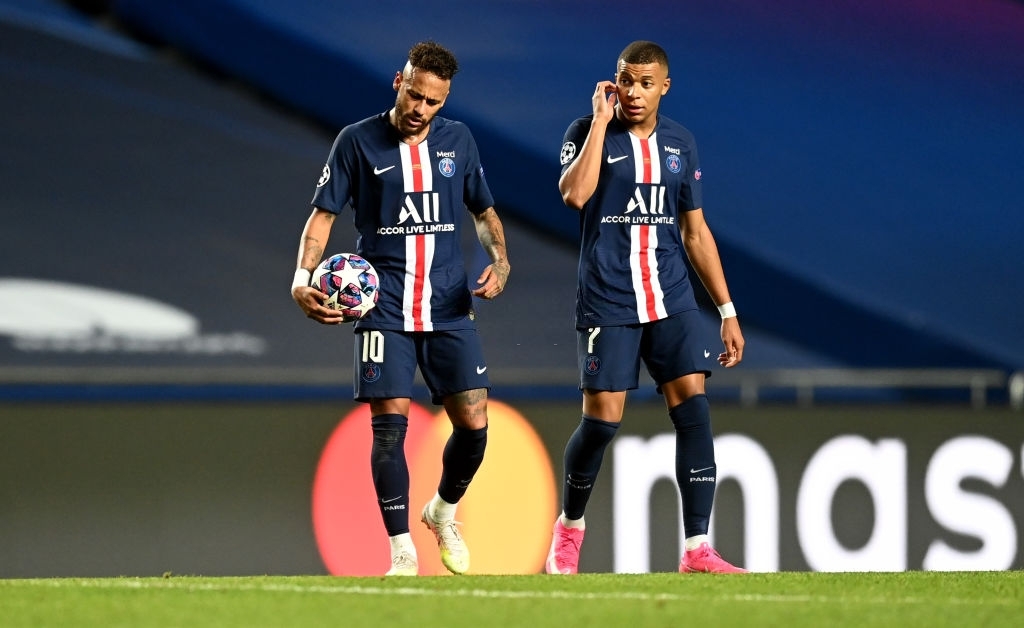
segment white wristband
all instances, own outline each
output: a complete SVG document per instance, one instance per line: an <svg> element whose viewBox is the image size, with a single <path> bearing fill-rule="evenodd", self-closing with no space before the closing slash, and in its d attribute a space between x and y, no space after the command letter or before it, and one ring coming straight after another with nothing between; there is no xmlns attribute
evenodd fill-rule
<svg viewBox="0 0 1024 628"><path fill-rule="evenodd" d="M736 309L732 301L719 305L718 304L717 308L723 320L727 318L736 317L737 315Z"/></svg>
<svg viewBox="0 0 1024 628"><path fill-rule="evenodd" d="M303 268L298 268L295 272L292 285L292 290L298 287L305 287L310 285L312 274L310 271Z"/></svg>

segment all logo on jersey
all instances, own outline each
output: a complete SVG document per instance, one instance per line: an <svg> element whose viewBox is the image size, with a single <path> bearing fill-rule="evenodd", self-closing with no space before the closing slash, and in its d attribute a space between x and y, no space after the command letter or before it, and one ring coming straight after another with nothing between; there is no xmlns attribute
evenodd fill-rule
<svg viewBox="0 0 1024 628"><path fill-rule="evenodd" d="M661 185L650 185L650 196L645 198L641 188L637 187L634 191L634 195L627 204L626 213L631 213L637 210L642 214L660 215L665 213L665 198L668 187Z"/></svg>
<svg viewBox="0 0 1024 628"><path fill-rule="evenodd" d="M560 162L562 166L573 160L576 155L576 145L570 141L564 143L561 149Z"/></svg>
<svg viewBox="0 0 1024 628"><path fill-rule="evenodd" d="M619 223L629 225L655 225L664 224L671 225L675 224L675 216L665 215L667 187L663 185L638 185L626 205L622 215L602 216L601 223Z"/></svg>
<svg viewBox="0 0 1024 628"><path fill-rule="evenodd" d="M425 192L420 195L407 195L403 206L400 211L399 216L398 223L401 224L411 221L413 223L426 223L437 222L439 218L439 194L436 192ZM415 199L417 196L422 197L418 207Z"/></svg>
<svg viewBox="0 0 1024 628"><path fill-rule="evenodd" d="M400 235L423 234L454 231L455 227L454 223L442 223L440 213L440 194L436 192L422 192L424 193L406 195L404 203L400 209L396 226L378 228L377 233L383 235Z"/></svg>
<svg viewBox="0 0 1024 628"><path fill-rule="evenodd" d="M694 175L694 179L699 181L702 177L702 173L700 169L699 168L695 170Z"/></svg>
<svg viewBox="0 0 1024 628"><path fill-rule="evenodd" d="M318 188L323 186L329 181L331 173L329 165L325 164L321 175L318 181L317 186Z"/></svg>

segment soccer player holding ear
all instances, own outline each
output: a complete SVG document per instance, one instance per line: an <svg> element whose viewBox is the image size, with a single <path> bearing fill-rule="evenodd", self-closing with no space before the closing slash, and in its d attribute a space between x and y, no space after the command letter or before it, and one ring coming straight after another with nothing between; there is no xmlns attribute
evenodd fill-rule
<svg viewBox="0 0 1024 628"><path fill-rule="evenodd" d="M742 361L744 342L714 239L703 215L701 187L701 171L693 134L676 122L659 114L660 99L670 90L669 63L665 51L654 42L638 41L629 44L617 59L614 81L599 81L592 96L592 114L575 120L567 129L562 147L559 189L566 205L580 213L581 231L576 321L582 396L582 419L565 446L562 512L555 523L546 572L563 574L576 573L585 529L584 512L607 448L623 419L627 391L637 388L641 360L663 394L676 435L676 478L682 501L685 542L679 572L741 573L746 570L730 565L710 546L707 535L716 482L716 463L705 380L710 374L713 358L729 369ZM723 352L713 352L696 301L684 254L720 311Z"/></svg>

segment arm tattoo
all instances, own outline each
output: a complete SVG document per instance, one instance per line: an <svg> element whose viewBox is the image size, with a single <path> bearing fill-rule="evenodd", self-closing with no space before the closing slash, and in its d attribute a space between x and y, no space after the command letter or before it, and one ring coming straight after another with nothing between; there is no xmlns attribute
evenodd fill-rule
<svg viewBox="0 0 1024 628"><path fill-rule="evenodd" d="M493 262L503 261L507 264L507 254L502 224L493 208L490 208L476 217L476 229L479 241Z"/></svg>
<svg viewBox="0 0 1024 628"><path fill-rule="evenodd" d="M307 237L304 244L304 254L301 267L311 270L316 268L323 256L324 249L316 239Z"/></svg>

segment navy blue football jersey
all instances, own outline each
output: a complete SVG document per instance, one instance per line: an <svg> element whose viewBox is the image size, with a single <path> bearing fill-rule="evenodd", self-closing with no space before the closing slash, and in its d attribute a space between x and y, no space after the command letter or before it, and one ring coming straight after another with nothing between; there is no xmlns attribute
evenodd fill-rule
<svg viewBox="0 0 1024 628"><path fill-rule="evenodd" d="M414 147L401 141L386 112L345 127L337 136L311 204L339 215L347 204L354 210L354 222L358 235L355 252L369 260L380 276L380 296L376 307L356 324L356 329L427 331L469 328L474 324L468 318L472 302L460 246L462 210L478 214L495 205L484 176L478 149L469 129L462 123L435 116L426 139Z"/></svg>
<svg viewBox="0 0 1024 628"><path fill-rule="evenodd" d="M598 185L593 195L581 210L581 248L578 281L576 324L578 328L643 323L664 318L680 312L697 308L685 261L679 222L681 213L702 207L701 174L694 136L685 127L660 115L654 133L646 140L632 134L615 117L607 126ZM566 131L561 153L562 173L569 167L578 154L591 126L593 115L575 120Z"/></svg>

